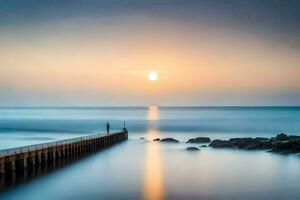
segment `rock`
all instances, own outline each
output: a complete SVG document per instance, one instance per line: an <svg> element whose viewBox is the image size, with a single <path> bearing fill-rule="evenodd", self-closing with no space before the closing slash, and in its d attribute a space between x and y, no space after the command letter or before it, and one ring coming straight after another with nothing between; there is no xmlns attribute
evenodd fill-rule
<svg viewBox="0 0 300 200"><path fill-rule="evenodd" d="M295 141L300 140L300 136L293 135L289 135L288 137L288 141Z"/></svg>
<svg viewBox="0 0 300 200"><path fill-rule="evenodd" d="M202 145L199 147L207 147L207 145Z"/></svg>
<svg viewBox="0 0 300 200"><path fill-rule="evenodd" d="M208 137L196 137L198 138L193 138L188 140L186 143L206 143L211 142L211 139Z"/></svg>
<svg viewBox="0 0 300 200"><path fill-rule="evenodd" d="M159 140L162 142L166 142L179 143L179 141L173 138L166 138Z"/></svg>
<svg viewBox="0 0 300 200"><path fill-rule="evenodd" d="M200 149L196 147L187 147L186 150L189 151L199 151Z"/></svg>
<svg viewBox="0 0 300 200"><path fill-rule="evenodd" d="M261 142L268 142L272 141L268 138L262 137L255 137L257 138L253 138L260 141Z"/></svg>
<svg viewBox="0 0 300 200"><path fill-rule="evenodd" d="M272 143L264 138L233 138L229 140L229 141L232 145L234 148L243 149L253 150L264 149L271 149L272 147Z"/></svg>
<svg viewBox="0 0 300 200"><path fill-rule="evenodd" d="M272 143L273 142L276 142L287 141L289 138L286 134L282 133L280 134L279 134L274 138L275 137L271 138Z"/></svg>
<svg viewBox="0 0 300 200"><path fill-rule="evenodd" d="M279 134L275 137L271 138L271 142L274 144L276 143L280 143L286 141L296 141L300 140L300 136L294 135L289 135L289 136L283 133Z"/></svg>
<svg viewBox="0 0 300 200"><path fill-rule="evenodd" d="M272 143L268 140L265 138L232 138L229 140L215 140L208 146L210 146L214 148L231 148L244 149L248 150L271 149L272 147Z"/></svg>
<svg viewBox="0 0 300 200"><path fill-rule="evenodd" d="M154 139L152 140L154 141L160 141L160 138L156 138Z"/></svg>
<svg viewBox="0 0 300 200"><path fill-rule="evenodd" d="M247 137L249 138L232 138L228 140L214 140L208 145L214 148L231 148L249 150L267 150L271 149L270 152L283 153L300 153L300 136L292 135L289 136L285 134L282 133L277 135L277 136L270 139L268 138L259 137L253 138Z"/></svg>
<svg viewBox="0 0 300 200"><path fill-rule="evenodd" d="M273 144L273 147L271 151L269 152L284 153L300 153L300 140L293 140L295 141L280 142Z"/></svg>
<svg viewBox="0 0 300 200"><path fill-rule="evenodd" d="M140 139L144 140L145 138L144 137L140 137Z"/></svg>
<svg viewBox="0 0 300 200"><path fill-rule="evenodd" d="M208 145L214 148L228 148L233 147L231 143L229 141L216 139L217 140L214 140Z"/></svg>

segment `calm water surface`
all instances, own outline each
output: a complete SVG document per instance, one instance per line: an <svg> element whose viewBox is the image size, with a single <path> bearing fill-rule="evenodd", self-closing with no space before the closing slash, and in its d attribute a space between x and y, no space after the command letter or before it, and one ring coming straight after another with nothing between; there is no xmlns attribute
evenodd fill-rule
<svg viewBox="0 0 300 200"><path fill-rule="evenodd" d="M114 107L112 108L0 108L0 149L52 141L103 132L107 121L111 123L113 129L118 130L122 128L122 121L126 120L129 131L129 140L70 164L49 174L10 188L0 194L0 199L147 199L300 199L300 157L296 155L287 156L268 153L261 151L244 151L203 148L198 152L188 152L184 149L189 146L198 146L185 144L186 139L198 136L208 136L212 138L250 137L261 136L270 137L282 132L299 135L300 131L300 107L294 107L200 107ZM151 141L157 137L172 137L180 140L181 144L164 144ZM146 137L145 141L139 138Z"/></svg>

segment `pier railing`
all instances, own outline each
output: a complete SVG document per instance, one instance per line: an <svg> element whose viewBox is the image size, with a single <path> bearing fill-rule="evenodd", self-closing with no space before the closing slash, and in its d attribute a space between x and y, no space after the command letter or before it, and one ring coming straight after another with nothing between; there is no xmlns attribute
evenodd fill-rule
<svg viewBox="0 0 300 200"><path fill-rule="evenodd" d="M97 134L84 136L73 138L61 140L50 142L36 144L18 147L11 148L5 149L0 150L0 158L4 156L6 156L19 153L28 152L34 150L39 150L45 148L53 147L59 145L71 144L71 143L84 141L99 138L104 137L110 135L119 134L117 133L122 133L122 131L118 132L116 132L109 134L103 133L99 133Z"/></svg>

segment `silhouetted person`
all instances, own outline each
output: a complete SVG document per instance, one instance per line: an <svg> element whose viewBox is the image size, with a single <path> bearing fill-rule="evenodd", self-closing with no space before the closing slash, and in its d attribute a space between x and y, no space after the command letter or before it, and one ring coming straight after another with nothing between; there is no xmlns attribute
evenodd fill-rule
<svg viewBox="0 0 300 200"><path fill-rule="evenodd" d="M110 129L110 125L107 121L106 127L107 131L107 134L109 134Z"/></svg>
<svg viewBox="0 0 300 200"><path fill-rule="evenodd" d="M123 123L123 131L127 131L126 126L125 120Z"/></svg>

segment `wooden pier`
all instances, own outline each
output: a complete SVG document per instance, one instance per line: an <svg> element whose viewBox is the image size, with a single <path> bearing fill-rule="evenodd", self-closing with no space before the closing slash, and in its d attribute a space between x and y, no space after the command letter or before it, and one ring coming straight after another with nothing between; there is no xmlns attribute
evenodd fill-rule
<svg viewBox="0 0 300 200"><path fill-rule="evenodd" d="M67 159L71 157L75 157L85 153L94 152L117 143L128 139L128 133L126 129L121 132L112 133L108 134L100 134L76 138L59 141L28 146L10 149L0 150L0 174L6 174L14 172L21 172L27 169L31 169L37 166L47 165L59 159Z"/></svg>

